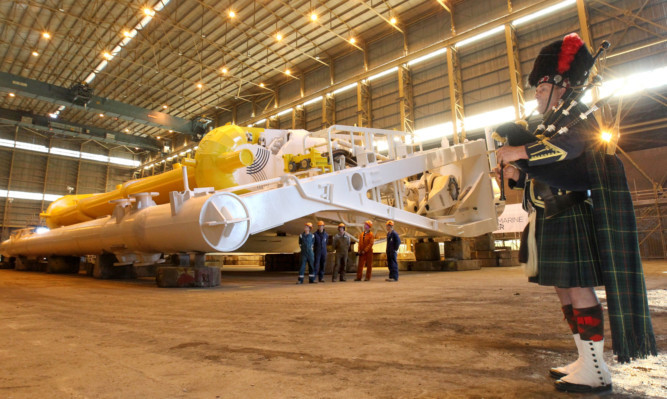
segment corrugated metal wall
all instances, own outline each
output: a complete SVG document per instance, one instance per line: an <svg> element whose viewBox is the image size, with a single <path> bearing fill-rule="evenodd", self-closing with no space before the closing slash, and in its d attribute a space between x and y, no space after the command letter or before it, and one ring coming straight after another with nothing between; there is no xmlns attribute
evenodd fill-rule
<svg viewBox="0 0 667 399"><path fill-rule="evenodd" d="M19 149L0 146L0 191L16 191L25 193L59 195L92 193L106 191L121 183L131 179L134 168L115 164ZM135 156L124 147L108 148L96 142L67 138L50 138L45 134L22 128L11 126L0 126L0 139L9 140L43 146L47 149L56 148L133 160ZM51 201L28 199L0 197L0 238L5 240L13 229L39 224L39 214L47 208Z"/></svg>

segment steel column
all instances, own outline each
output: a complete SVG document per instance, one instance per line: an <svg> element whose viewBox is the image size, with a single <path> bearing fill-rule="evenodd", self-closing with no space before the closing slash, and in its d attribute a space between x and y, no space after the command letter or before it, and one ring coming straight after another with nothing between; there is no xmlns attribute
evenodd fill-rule
<svg viewBox="0 0 667 399"><path fill-rule="evenodd" d="M446 51L447 60L451 116L453 127L454 144L458 144L465 141L466 137L464 123L464 110L463 97L462 82L460 66L458 52L455 46L450 46Z"/></svg>
<svg viewBox="0 0 667 399"><path fill-rule="evenodd" d="M306 129L306 114L305 107L301 106L295 106L292 111L292 129Z"/></svg>
<svg viewBox="0 0 667 399"><path fill-rule="evenodd" d="M372 123L371 106L371 99L370 86L367 81L361 81L357 83L357 126L362 127L371 127Z"/></svg>
<svg viewBox="0 0 667 399"><path fill-rule="evenodd" d="M8 221L8 215L11 201L8 195L5 202L3 214L2 231L0 238L2 240L9 238L9 234L5 235L5 230L6 232ZM8 178L7 186L7 190L8 194L11 189L13 171L16 151L11 151L11 157ZM14 141L16 142L18 137L19 126L15 127Z"/></svg>
<svg viewBox="0 0 667 399"><path fill-rule="evenodd" d="M335 123L335 94L325 94L322 98L322 129L327 128Z"/></svg>
<svg viewBox="0 0 667 399"><path fill-rule="evenodd" d="M505 24L505 33L508 61L511 83L511 87L514 109L515 107L515 119L518 120L522 119L525 115L525 102L523 89L519 55L515 28L510 24ZM511 2L509 2L507 6L511 7Z"/></svg>
<svg viewBox="0 0 667 399"><path fill-rule="evenodd" d="M414 112L413 89L410 70L407 65L402 65L398 67L398 79L399 97L400 117L402 130L410 133L414 133Z"/></svg>

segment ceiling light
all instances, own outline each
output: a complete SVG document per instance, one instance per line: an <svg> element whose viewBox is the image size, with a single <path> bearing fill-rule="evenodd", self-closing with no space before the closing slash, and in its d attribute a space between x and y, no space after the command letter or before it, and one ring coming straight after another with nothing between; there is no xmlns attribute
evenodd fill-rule
<svg viewBox="0 0 667 399"><path fill-rule="evenodd" d="M279 31L276 35L276 39L277 41L281 41L283 38L282 34Z"/></svg>
<svg viewBox="0 0 667 399"><path fill-rule="evenodd" d="M221 70L221 71L223 74L227 74L229 71L227 67L225 66L223 66Z"/></svg>
<svg viewBox="0 0 667 399"><path fill-rule="evenodd" d="M159 140L161 139L161 136L159 136L155 137Z"/></svg>
<svg viewBox="0 0 667 399"><path fill-rule="evenodd" d="M42 37L46 39L50 39L51 37L51 35L47 32L43 32L42 35Z"/></svg>
<svg viewBox="0 0 667 399"><path fill-rule="evenodd" d="M317 14L313 12L314 13L311 13L310 17L311 21L316 21L318 18Z"/></svg>
<svg viewBox="0 0 667 399"><path fill-rule="evenodd" d="M162 106L163 109L167 109L168 108L168 104L167 106L166 104Z"/></svg>
<svg viewBox="0 0 667 399"><path fill-rule="evenodd" d="M104 117L105 116L102 112L101 114L100 112L99 117Z"/></svg>
<svg viewBox="0 0 667 399"><path fill-rule="evenodd" d="M353 36L352 38L349 39L349 41L351 44L355 44L356 40Z"/></svg>
<svg viewBox="0 0 667 399"><path fill-rule="evenodd" d="M286 69L285 72L285 74L290 75L291 73L290 69Z"/></svg>
<svg viewBox="0 0 667 399"><path fill-rule="evenodd" d="M602 133L601 131L601 139L605 142L609 143L613 137L613 135L612 133L607 131L603 131Z"/></svg>
<svg viewBox="0 0 667 399"><path fill-rule="evenodd" d="M123 30L123 34L125 37L129 37L128 38L132 36L132 33L131 35L130 31L125 30L124 32Z"/></svg>
<svg viewBox="0 0 667 399"><path fill-rule="evenodd" d="M233 10L230 10L228 14L229 17L231 18L235 18L236 14Z"/></svg>
<svg viewBox="0 0 667 399"><path fill-rule="evenodd" d="M36 51L32 51L32 55L34 56L38 56L40 54Z"/></svg>
<svg viewBox="0 0 667 399"><path fill-rule="evenodd" d="M173 133L173 130L168 130L169 133Z"/></svg>
<svg viewBox="0 0 667 399"><path fill-rule="evenodd" d="M15 97L15 93L11 92L7 94L11 97Z"/></svg>
<svg viewBox="0 0 667 399"><path fill-rule="evenodd" d="M153 16L155 14L154 10L148 7L145 7L143 10L144 14L148 16Z"/></svg>
<svg viewBox="0 0 667 399"><path fill-rule="evenodd" d="M262 82L258 85L263 88L264 86L265 88L265 84Z"/></svg>
<svg viewBox="0 0 667 399"><path fill-rule="evenodd" d="M129 129L127 128L126 128L123 130L127 133L129 133Z"/></svg>
<svg viewBox="0 0 667 399"><path fill-rule="evenodd" d="M396 24L397 23L397 19L396 18L392 16L390 20L391 25L392 24Z"/></svg>
<svg viewBox="0 0 667 399"><path fill-rule="evenodd" d="M203 88L203 84L201 83L199 83L196 85L198 89L202 89Z"/></svg>
<svg viewBox="0 0 667 399"><path fill-rule="evenodd" d="M113 58L111 54L109 52L105 52L102 54L104 59L111 60L109 59Z"/></svg>
<svg viewBox="0 0 667 399"><path fill-rule="evenodd" d="M49 117L53 118L51 119L56 119L58 116L58 114L54 112L55 113L49 113Z"/></svg>

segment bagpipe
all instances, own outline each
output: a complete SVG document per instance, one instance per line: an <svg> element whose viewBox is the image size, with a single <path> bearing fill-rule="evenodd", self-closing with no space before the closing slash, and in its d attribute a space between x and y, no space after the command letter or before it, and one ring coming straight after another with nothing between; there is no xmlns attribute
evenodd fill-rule
<svg viewBox="0 0 667 399"><path fill-rule="evenodd" d="M608 98L602 99L588 108L580 102L582 98L592 87L599 85L601 77L597 75L586 85L568 87L566 91L558 105L550 109L544 114L541 122L532 133L528 129L528 120L532 114L524 120L505 123L497 127L491 137L501 145L521 146L551 137L557 134L565 133L578 124L588 120L590 115L601 107ZM577 172L568 165L567 160L553 164L541 166L534 166L529 169L532 177L554 186L563 184L550 184L556 175L559 183L563 183L564 177ZM587 77L596 60L610 45L608 41L603 41L582 76ZM524 159L511 163L523 172L528 172L528 161ZM500 166L500 180L501 200L505 200L504 189L504 183L503 162ZM555 83L560 83L562 77L557 75L554 79Z"/></svg>

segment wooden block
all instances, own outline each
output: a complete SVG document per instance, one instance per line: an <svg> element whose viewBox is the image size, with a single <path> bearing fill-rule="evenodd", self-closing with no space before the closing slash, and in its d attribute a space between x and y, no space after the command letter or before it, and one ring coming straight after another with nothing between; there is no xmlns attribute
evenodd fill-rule
<svg viewBox="0 0 667 399"><path fill-rule="evenodd" d="M501 267L519 266L520 264L518 260L519 259L505 258L501 258L499 259L498 260L498 266Z"/></svg>
<svg viewBox="0 0 667 399"><path fill-rule="evenodd" d="M220 285L221 277L220 269L212 267L200 267L196 268L192 267L170 266L162 266L157 269L157 273L156 282L159 287L167 288L206 287L215 287Z"/></svg>
<svg viewBox="0 0 667 399"><path fill-rule="evenodd" d="M471 253L472 241L463 239L459 239L461 240L456 240L445 242L445 255L447 258L464 259L471 259Z"/></svg>
<svg viewBox="0 0 667 399"><path fill-rule="evenodd" d="M418 242L414 244L415 252L415 259L418 261L436 261L440 260L440 254L439 243L435 242Z"/></svg>
<svg viewBox="0 0 667 399"><path fill-rule="evenodd" d="M494 251L478 250L474 250L476 251L471 251L471 259L496 259L497 257Z"/></svg>
<svg viewBox="0 0 667 399"><path fill-rule="evenodd" d="M498 265L498 259L494 258L490 259L479 259L477 260L479 264L480 267L497 267Z"/></svg>
<svg viewBox="0 0 667 399"><path fill-rule="evenodd" d="M493 251L495 248L495 240L492 233L489 233L484 235L480 236L474 238L474 249L481 251Z"/></svg>

